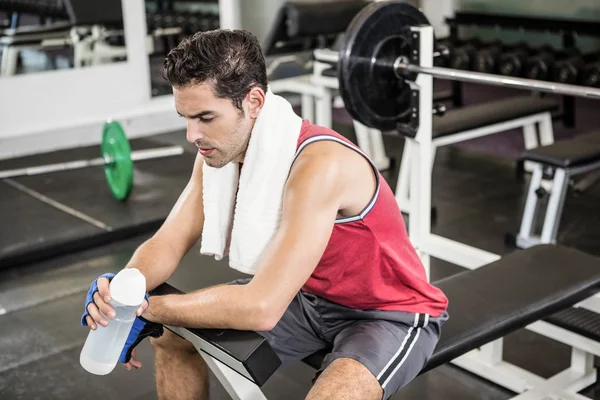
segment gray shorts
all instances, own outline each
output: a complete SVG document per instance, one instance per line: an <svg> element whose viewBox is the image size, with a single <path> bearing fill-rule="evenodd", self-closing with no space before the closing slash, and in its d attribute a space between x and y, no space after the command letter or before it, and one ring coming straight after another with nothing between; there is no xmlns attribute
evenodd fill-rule
<svg viewBox="0 0 600 400"><path fill-rule="evenodd" d="M363 364L378 380L384 391L383 399L388 399L391 395L414 379L427 363L433 352L441 334L441 327L448 317L446 313L436 319L427 315L399 311L357 310L336 304L314 295L301 291L295 297L279 322L270 332L258 332L265 337L282 362L283 367L300 360L321 349L332 348L331 352L326 356L316 377L334 360L340 358L351 358ZM238 284L246 284L250 279L243 279L232 282Z"/></svg>

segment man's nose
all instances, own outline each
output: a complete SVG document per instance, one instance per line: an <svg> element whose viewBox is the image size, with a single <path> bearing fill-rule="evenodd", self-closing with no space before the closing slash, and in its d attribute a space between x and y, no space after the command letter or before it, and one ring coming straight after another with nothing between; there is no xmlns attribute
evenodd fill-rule
<svg viewBox="0 0 600 400"><path fill-rule="evenodd" d="M194 144L196 141L201 140L205 137L201 130L199 126L193 121L188 121L187 124L186 138L188 142Z"/></svg>

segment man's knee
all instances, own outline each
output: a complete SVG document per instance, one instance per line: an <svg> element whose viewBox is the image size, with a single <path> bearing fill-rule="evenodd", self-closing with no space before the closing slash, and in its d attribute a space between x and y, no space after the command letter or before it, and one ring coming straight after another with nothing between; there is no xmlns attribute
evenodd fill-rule
<svg viewBox="0 0 600 400"><path fill-rule="evenodd" d="M157 338L150 338L151 345L155 351L167 351L173 353L189 353L191 354L198 353L195 347L188 341L182 338L176 334L172 332L165 328L164 333L161 337Z"/></svg>
<svg viewBox="0 0 600 400"><path fill-rule="evenodd" d="M336 392L340 399L381 399L383 396L383 389L375 376L360 362L350 358L338 358L332 362L321 374L315 383L313 390L309 394L308 399L331 398L335 398Z"/></svg>

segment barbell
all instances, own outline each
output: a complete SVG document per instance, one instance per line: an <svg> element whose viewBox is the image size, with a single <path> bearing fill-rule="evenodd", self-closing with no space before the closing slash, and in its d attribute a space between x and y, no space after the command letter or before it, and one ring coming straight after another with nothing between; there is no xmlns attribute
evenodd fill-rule
<svg viewBox="0 0 600 400"><path fill-rule="evenodd" d="M413 111L411 104L413 94L411 85L419 74L428 74L435 78L492 85L574 96L600 99L600 89L491 74L438 67L425 67L418 64L418 40L411 28L423 25L429 25L427 18L416 8L409 4L397 1L371 3L362 9L354 18L347 29L339 51L337 71L340 94L348 111L353 118L364 125L381 130L396 130L399 123L408 121Z"/></svg>
<svg viewBox="0 0 600 400"><path fill-rule="evenodd" d="M95 166L103 166L106 179L111 192L116 199L123 201L127 199L133 189L134 177L133 161L153 159L183 154L184 150L181 146L172 146L136 151L132 152L129 142L121 125L116 121L107 121L103 127L101 150L101 157L97 158L71 161L0 171L0 179L43 174L60 171L71 170Z"/></svg>

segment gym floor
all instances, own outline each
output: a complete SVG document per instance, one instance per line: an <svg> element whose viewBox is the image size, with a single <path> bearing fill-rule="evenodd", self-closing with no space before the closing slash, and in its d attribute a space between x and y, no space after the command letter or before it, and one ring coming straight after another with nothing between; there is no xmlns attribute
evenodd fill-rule
<svg viewBox="0 0 600 400"><path fill-rule="evenodd" d="M138 355L144 365L142 369L130 372L119 366L109 376L99 377L88 374L79 366L79 355L88 331L79 325L85 293L91 281L102 273L121 269L129 259L136 247L148 237L148 233L43 261L0 269L0 399L76 399L116 398L126 400L156 398L151 349L147 340L139 346ZM0 250L41 249L50 240L64 240L94 233L89 226L70 216L60 216L55 209L40 206L23 196L17 186L24 185L106 222L117 229L122 224L159 224L187 181L192 164L194 151L185 141L185 133L180 131L134 141L137 148L177 143L189 149L185 156L136 164L136 185L133 196L125 205L108 200L101 170L76 171L0 182L0 216L4 228L0 232ZM523 141L519 132L511 131L492 139L480 140L438 150L434 171L433 205L438 209L434 232L500 254L515 250L504 245L504 234L517 231L529 177L518 180L515 173L515 157ZM508 399L512 393L450 365L444 365L418 378L395 395L393 399ZM600 255L600 216L599 210L600 184L582 193L568 193L559 236L560 243ZM548 378L567 366L570 359L569 347L522 329L506 337L504 352L507 360ZM169 282L184 292L238 278L241 274L229 268L226 259L220 262L200 255L197 245L188 254ZM309 390L314 370L301 362L276 373L263 388L267 398L302 399ZM595 116L591 104L578 100L577 129L565 129L559 120L554 124L557 139L593 129ZM68 152L0 163L0 169L17 166L19 162L37 163L56 158L73 159L75 152ZM434 259L432 281L463 271L458 267ZM492 96L491 91L474 85L465 85L466 104L482 101L483 96ZM396 160L400 159L404 139L391 135L385 137L386 149ZM335 129L355 141L345 115L336 115ZM229 398L215 378L211 376L211 399ZM399 163L395 162L393 169L384 173L386 180L395 189ZM588 397L600 399L600 391L592 387L581 393ZM80 149L77 158L85 157L87 149ZM494 96L511 95L505 91L495 91Z"/></svg>

